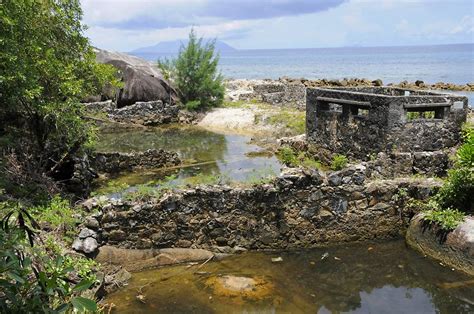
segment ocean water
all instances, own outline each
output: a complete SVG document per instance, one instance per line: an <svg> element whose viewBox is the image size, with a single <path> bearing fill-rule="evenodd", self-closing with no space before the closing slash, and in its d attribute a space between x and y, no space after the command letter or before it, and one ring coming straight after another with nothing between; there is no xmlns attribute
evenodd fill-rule
<svg viewBox="0 0 474 314"><path fill-rule="evenodd" d="M270 78L274 79L285 76L296 78L318 79L319 78L338 79L355 77L372 79L381 79L386 83L395 83L405 80L411 81L422 80L427 83L446 82L461 84L474 82L474 44L458 44L454 45L395 47L358 47L336 48L299 49L240 50L221 54L220 69L224 76L228 78L240 78L253 79ZM158 54L142 53L137 56L153 61L159 58L173 56L169 54Z"/></svg>

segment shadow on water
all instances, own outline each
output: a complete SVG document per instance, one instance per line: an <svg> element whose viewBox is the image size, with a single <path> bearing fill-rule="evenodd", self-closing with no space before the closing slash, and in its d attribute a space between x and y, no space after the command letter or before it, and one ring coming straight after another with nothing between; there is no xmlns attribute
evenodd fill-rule
<svg viewBox="0 0 474 314"><path fill-rule="evenodd" d="M221 261L211 262L201 266L179 266L147 271L134 274L129 285L121 290L109 296L106 301L114 303L119 313L151 313L156 311L166 313L247 313L251 312L268 313L284 312L289 313L340 313L344 312L359 313L472 313L474 309L474 279L459 273L455 272L417 254L406 247L403 241L360 244L289 252L273 253L254 252L230 257ZM226 275L264 278L272 286L272 293L261 298L254 299L219 295L205 283L211 278ZM141 290L147 301L143 304L136 299L137 291ZM284 261L272 264L271 257L281 256Z"/></svg>
<svg viewBox="0 0 474 314"><path fill-rule="evenodd" d="M172 127L156 128L144 130L127 130L101 134L97 146L97 150L106 152L115 151L124 152L143 151L149 149L162 149L177 152L185 165L176 168L166 169L136 170L113 178L107 184L113 184L119 182L132 186L149 182L162 180L171 175L173 179L168 181L173 185L194 182L192 178L199 176L217 177L231 181L236 181L240 182L262 178L280 173L281 164L275 156L247 155L260 151L260 147L250 143L250 137L238 135L224 135L208 131L198 127L170 126Z"/></svg>

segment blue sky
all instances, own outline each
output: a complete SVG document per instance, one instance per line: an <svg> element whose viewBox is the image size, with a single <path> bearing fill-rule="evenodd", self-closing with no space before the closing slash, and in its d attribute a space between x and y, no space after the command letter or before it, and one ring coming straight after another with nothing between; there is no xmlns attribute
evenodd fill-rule
<svg viewBox="0 0 474 314"><path fill-rule="evenodd" d="M427 44L474 43L474 0L127 0L81 0L84 13L84 22L90 27L86 32L94 45L101 48L119 51L130 51L141 47L153 45L159 42L187 38L190 28L194 27L200 36L218 38L237 48L244 49L294 48L362 46L420 45Z"/></svg>

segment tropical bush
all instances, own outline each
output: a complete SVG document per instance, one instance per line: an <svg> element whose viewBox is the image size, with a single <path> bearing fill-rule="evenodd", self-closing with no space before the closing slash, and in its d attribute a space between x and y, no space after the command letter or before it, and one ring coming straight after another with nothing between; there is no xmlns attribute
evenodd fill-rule
<svg viewBox="0 0 474 314"><path fill-rule="evenodd" d="M442 230L447 231L453 230L464 220L465 214L472 214L474 211L474 132L472 125L466 125L463 130L463 143L458 150L455 156L454 164L454 168L448 172L448 176L443 185L433 199L427 203L412 201L408 202L408 207L413 206L419 209L424 213L423 220L428 223L438 225Z"/></svg>
<svg viewBox="0 0 474 314"><path fill-rule="evenodd" d="M40 181L44 177L57 177L60 170L74 154L93 139L93 128L82 118L84 108L80 101L86 96L99 94L103 86L110 82L116 85L115 70L111 65L96 64L94 51L87 38L83 35L84 27L81 23L82 13L79 0L53 0L49 1L37 0L11 0L2 2L0 13L0 107L1 128L13 139L2 150L14 153L9 163L13 163L8 173L18 185L28 182Z"/></svg>
<svg viewBox="0 0 474 314"><path fill-rule="evenodd" d="M474 212L474 172L472 168L461 167L450 170L446 181L440 189L435 198L442 208L453 208L458 209L464 212Z"/></svg>
<svg viewBox="0 0 474 314"><path fill-rule="evenodd" d="M173 82L178 90L181 100L189 110L194 110L202 108L219 106L223 102L225 89L223 82L223 77L218 71L219 56L215 52L215 41L204 42L202 38L198 39L194 31L192 29L189 35L189 40L186 46L182 46L177 59L166 59L158 61L158 66L162 71L164 75Z"/></svg>
<svg viewBox="0 0 474 314"><path fill-rule="evenodd" d="M446 231L454 230L464 219L465 215L464 213L458 210L447 208L449 209L431 209L424 212L423 220L430 223L434 223L442 229Z"/></svg>
<svg viewBox="0 0 474 314"><path fill-rule="evenodd" d="M458 149L457 154L457 158L456 162L458 167L474 168L474 126L467 124L463 128L463 138L464 144Z"/></svg>
<svg viewBox="0 0 474 314"><path fill-rule="evenodd" d="M80 295L95 283L95 279L91 271L91 264L80 258L74 258L46 250L42 247L34 246L36 239L35 229L39 228L38 224L23 208L16 205L10 205L0 224L0 313L60 313L75 310L81 312L88 311L92 312L97 311L97 304L93 301ZM81 269L82 263L87 267ZM4 211L6 206L2 204Z"/></svg>
<svg viewBox="0 0 474 314"><path fill-rule="evenodd" d="M436 197L437 201L442 208L454 208L462 211L468 213L474 212L474 128L470 125L466 125L463 130L463 139L464 143L459 148L455 157L455 167L449 171L447 180L442 187Z"/></svg>

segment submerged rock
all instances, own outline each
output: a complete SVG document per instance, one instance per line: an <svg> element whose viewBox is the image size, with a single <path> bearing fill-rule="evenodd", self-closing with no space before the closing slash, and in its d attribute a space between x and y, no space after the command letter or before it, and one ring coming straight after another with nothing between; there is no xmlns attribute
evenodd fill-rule
<svg viewBox="0 0 474 314"><path fill-rule="evenodd" d="M224 297L231 297L234 302L241 302L242 299L249 300L259 300L271 297L274 288L273 284L268 281L264 278L260 276L251 277L241 276L225 275L223 276L212 276L206 280L205 285L210 288L215 296Z"/></svg>
<svg viewBox="0 0 474 314"><path fill-rule="evenodd" d="M128 271L134 272L157 267L183 263L205 261L213 258L214 254L209 251L201 249L179 248L155 249L127 249L110 246L103 246L100 249L96 259L100 263L121 266Z"/></svg>

